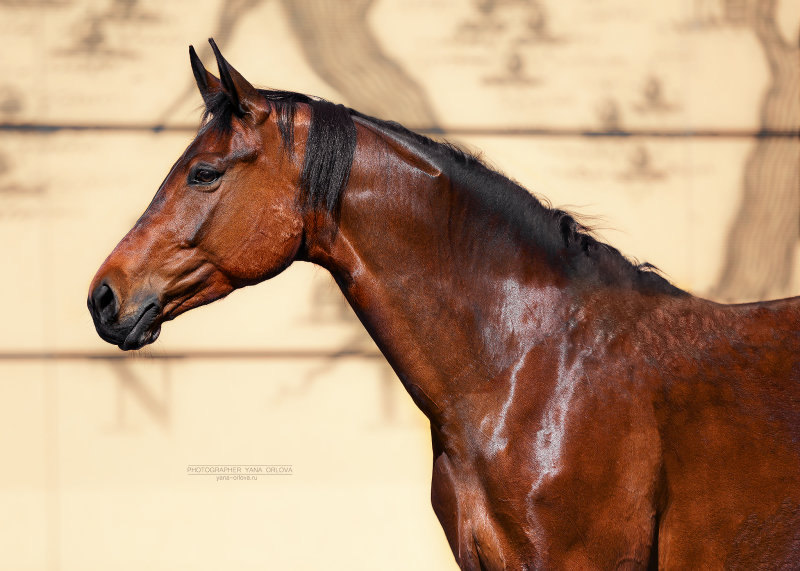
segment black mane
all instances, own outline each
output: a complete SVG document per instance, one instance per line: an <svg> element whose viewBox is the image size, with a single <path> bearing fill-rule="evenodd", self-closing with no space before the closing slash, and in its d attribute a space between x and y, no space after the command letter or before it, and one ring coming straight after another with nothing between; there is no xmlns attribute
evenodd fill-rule
<svg viewBox="0 0 800 571"><path fill-rule="evenodd" d="M498 214L510 222L520 236L530 238L553 260L558 260L571 273L594 278L606 283L627 281L643 290L679 295L688 295L662 277L656 268L648 263L634 264L615 248L596 239L589 228L580 223L569 213L542 203L520 185L484 164L481 159L449 143L438 142L410 130L397 123L377 119L340 105L294 92L271 90L259 90L278 114L277 122L285 149L291 153L294 142L294 118L298 103L308 105L311 110L311 121L301 177L302 198L313 207L335 212L348 181L356 145L356 131L353 116L411 142L443 168L455 186L470 191L486 211ZM223 94L207 104L204 120L216 129L229 129L233 113L227 97Z"/></svg>

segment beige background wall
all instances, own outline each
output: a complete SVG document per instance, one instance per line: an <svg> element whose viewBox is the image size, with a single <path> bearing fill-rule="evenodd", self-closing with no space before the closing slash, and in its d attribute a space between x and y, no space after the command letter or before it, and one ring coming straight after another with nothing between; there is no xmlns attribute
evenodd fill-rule
<svg viewBox="0 0 800 571"><path fill-rule="evenodd" d="M87 284L103 259L141 213L173 161L192 138L200 107L188 63L187 44L199 47L213 34L231 62L255 84L312 93L427 131L444 130L449 139L482 152L490 162L552 203L597 217L601 236L631 256L656 264L679 286L716 299L737 300L797 294L798 168L800 3L793 0L495 0L282 0L0 0L0 251L2 255L0 353L0 570L213 569L253 566L274 569L452 569L447 543L429 506L430 445L426 424L342 301L323 270L299 263L274 280L182 317L166 326L157 344L131 357L98 339L85 306ZM234 482L186 473L189 465L289 465L291 472Z"/></svg>

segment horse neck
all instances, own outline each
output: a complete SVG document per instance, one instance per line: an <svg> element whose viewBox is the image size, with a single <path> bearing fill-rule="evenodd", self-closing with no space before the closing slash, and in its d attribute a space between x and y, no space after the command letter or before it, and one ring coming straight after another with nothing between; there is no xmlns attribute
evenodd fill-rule
<svg viewBox="0 0 800 571"><path fill-rule="evenodd" d="M355 311L420 408L433 422L454 407L452 400L487 391L485 384L510 369L526 354L562 329L574 304L568 302L566 278L551 266L535 246L521 242L512 227L505 227L501 215L485 211L470 193L460 190L434 160L427 159L409 140L359 122L357 149L347 189L342 196L337 218L317 219L307 238L307 259L329 269Z"/></svg>

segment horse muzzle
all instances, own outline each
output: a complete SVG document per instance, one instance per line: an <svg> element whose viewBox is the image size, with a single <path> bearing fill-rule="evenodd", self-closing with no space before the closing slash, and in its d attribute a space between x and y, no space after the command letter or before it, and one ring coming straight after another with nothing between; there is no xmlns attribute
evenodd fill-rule
<svg viewBox="0 0 800 571"><path fill-rule="evenodd" d="M123 350L135 350L155 341L160 333L160 317L162 309L157 297L150 296L143 300L134 311L127 312L125 316L120 316L121 304L119 297L108 283L102 282L90 292L87 304L97 332L102 339L117 346Z"/></svg>

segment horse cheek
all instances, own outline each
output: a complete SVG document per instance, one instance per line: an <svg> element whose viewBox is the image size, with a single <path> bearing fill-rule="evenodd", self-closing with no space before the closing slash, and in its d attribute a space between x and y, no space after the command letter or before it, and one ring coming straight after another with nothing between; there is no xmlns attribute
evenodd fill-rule
<svg viewBox="0 0 800 571"><path fill-rule="evenodd" d="M235 255L229 261L227 270L235 277L248 283L256 283L275 276L291 264L300 246L303 226L301 218L293 209L278 203L269 206L258 214L254 213L244 226L248 234L237 244L232 246L235 250Z"/></svg>
<svg viewBox="0 0 800 571"><path fill-rule="evenodd" d="M282 205L276 204L271 207L268 218L269 222L268 228L259 231L259 235L263 237L259 245L262 264L260 269L261 279L266 279L275 275L290 265L294 259L301 244L303 225L302 220L297 212L293 209Z"/></svg>

